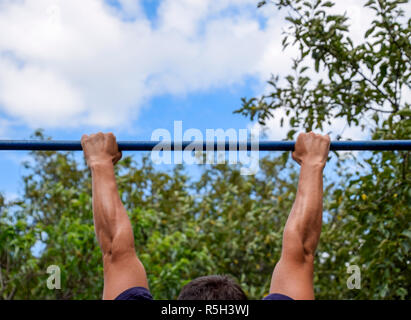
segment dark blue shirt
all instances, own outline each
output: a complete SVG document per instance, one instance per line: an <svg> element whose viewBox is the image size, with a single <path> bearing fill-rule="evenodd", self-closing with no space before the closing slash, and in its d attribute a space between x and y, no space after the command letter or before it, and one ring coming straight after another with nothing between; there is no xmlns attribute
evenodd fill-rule
<svg viewBox="0 0 411 320"><path fill-rule="evenodd" d="M135 300L146 301L153 300L153 298L149 290L143 287L135 287L128 289L121 293L115 300ZM293 299L285 295L279 294L271 294L266 297L262 300L293 300Z"/></svg>

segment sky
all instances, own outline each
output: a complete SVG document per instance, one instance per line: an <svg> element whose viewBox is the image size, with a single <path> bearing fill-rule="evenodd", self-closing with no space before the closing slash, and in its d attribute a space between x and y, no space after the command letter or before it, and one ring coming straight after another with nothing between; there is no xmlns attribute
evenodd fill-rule
<svg viewBox="0 0 411 320"><path fill-rule="evenodd" d="M122 0L0 0L0 139L28 139L35 129L44 128L45 134L56 139L80 139L82 134L100 131L114 133L118 140L149 140L153 131L159 128L172 129L175 120L183 120L183 129L196 128L204 132L207 128L240 129L259 126L246 118L232 112L241 106L241 97L259 96L267 90L266 82L272 74L284 76L291 72L291 58L296 56L296 48L291 47L284 51L281 46L282 32L286 26L283 13L271 5L256 9L257 0ZM0 152L0 191L11 199L21 191L22 160L29 159L26 152ZM362 8L365 1L351 0L337 0L334 11L341 13L346 11L350 19L350 32L354 42L360 41L373 15L371 10ZM363 139L368 136L358 128L347 128L344 122L337 120L323 130L334 136L344 131L344 138ZM281 128L277 117L268 122L267 139L284 139L288 128ZM411 12L409 4L406 12Z"/></svg>

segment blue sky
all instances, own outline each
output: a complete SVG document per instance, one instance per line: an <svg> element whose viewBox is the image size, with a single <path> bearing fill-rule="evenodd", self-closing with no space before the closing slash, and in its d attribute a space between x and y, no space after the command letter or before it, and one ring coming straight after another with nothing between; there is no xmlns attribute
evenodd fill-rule
<svg viewBox="0 0 411 320"><path fill-rule="evenodd" d="M284 77L290 71L291 59L297 53L295 48L281 50L282 31L286 24L282 16L271 5L257 11L256 0L90 0L30 0L24 1L0 0L0 107L0 139L27 139L36 128L42 128L55 139L80 139L82 134L98 131L113 131L120 140L149 140L153 130L160 128L172 129L175 120L183 120L183 129L196 128L203 132L207 129L240 129L255 126L247 119L232 112L241 106L240 97L260 96L266 89L266 82L273 73ZM21 162L28 157L25 152L0 152L0 191L11 197L19 192L22 171ZM361 7L361 0L337 1L336 11L348 11L351 18L351 29L354 41L359 41L372 17L371 13ZM269 124L268 137L272 139L283 139L288 128L280 128L278 118L282 115L280 110ZM366 137L358 128L345 128L344 137L358 139ZM341 133L345 124L337 119L325 132Z"/></svg>
<svg viewBox="0 0 411 320"><path fill-rule="evenodd" d="M194 128L200 129L203 133L208 128L235 128L237 129L246 128L249 123L247 119L239 115L234 115L233 111L241 105L240 98L245 95L251 96L252 92L248 87L247 82L230 90L216 89L206 93L195 93L182 97L176 97L167 95L154 98L146 105L147 112L142 112L134 131L131 135L127 132L110 128L117 136L118 140L149 140L153 130L160 128L168 129L172 134L174 121L183 120L183 130ZM0 192L4 193L12 198L21 188L21 175L25 172L20 164L28 156L28 152L22 152L2 151L0 158L0 169L2 176L0 183ZM78 140L84 132L82 129L74 129L62 130L53 128L45 130L45 134L53 137L53 139L73 139ZM32 128L22 127L16 129L17 132L13 135L12 139L28 139L33 132ZM94 131L85 131L88 133Z"/></svg>

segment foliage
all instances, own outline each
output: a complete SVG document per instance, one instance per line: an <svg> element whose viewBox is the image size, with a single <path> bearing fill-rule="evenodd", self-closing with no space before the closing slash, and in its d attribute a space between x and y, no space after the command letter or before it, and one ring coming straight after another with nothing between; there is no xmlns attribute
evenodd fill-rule
<svg viewBox="0 0 411 320"><path fill-rule="evenodd" d="M292 139L300 128L311 130L322 130L325 124L337 118L343 119L348 126L360 126L368 131L373 139L411 139L411 109L405 95L411 89L410 74L411 42L411 19L405 16L402 7L408 0L370 0L363 4L376 14L364 36L363 42L356 45L350 37L348 13L336 14L330 11L335 2L319 0L306 1L296 0L279 0L271 2L279 9L287 9L289 26L284 35L283 48L294 45L298 48L299 56L294 59L293 74L286 76L283 83L279 76L273 76L269 83L271 92L258 98L244 99L242 108L236 111L263 125L281 109L287 114L290 130L287 137ZM342 298L338 291L343 292L346 288L344 271L347 263L359 265L363 272L363 290L351 291L350 298L409 298L410 275L411 193L410 152L374 152L363 159L352 154L350 162L344 161L340 154L338 165L341 182L332 187L334 195L328 201L331 222L324 225L320 250L327 252L325 263L328 267L316 273L316 295ZM348 165L360 168L354 175L347 172ZM329 283L320 281L323 276L328 278ZM262 1L257 5L264 6L269 1ZM286 118L280 121L282 126Z"/></svg>
<svg viewBox="0 0 411 320"><path fill-rule="evenodd" d="M277 177L279 160L262 160L262 174L258 176L241 176L239 168L221 164L205 169L198 180L190 181L183 167L177 167L170 173L155 170L146 156L139 164L127 157L117 165L118 183L121 196L133 224L136 242L136 249L147 270L152 291L156 298L176 298L182 286L193 278L208 274L231 274L237 278L251 297L260 298L267 293L272 270L280 254L281 232L295 193L296 173L292 174L293 183L288 188L289 182ZM100 297L102 292L102 278L101 255L95 239L92 221L90 178L89 172L69 153L34 152L34 162L26 165L28 173L24 178L25 201L8 205L13 208L13 213L4 210L1 222L2 238L1 245L3 284L1 294L3 298L29 299L38 298L79 299L95 299ZM50 290L46 288L47 270L48 265L59 265L62 271L62 290ZM33 246L39 240L44 246L40 252L33 252ZM266 174L272 176L268 180Z"/></svg>
<svg viewBox="0 0 411 320"><path fill-rule="evenodd" d="M375 12L375 17L365 34L363 43L355 44L350 37L349 28L349 17L345 14L331 14L326 10L334 5L332 1L315 0L311 1L293 0L272 1L280 9L287 9L289 13L286 19L290 24L283 38L283 49L293 44L299 49L299 56L293 60L293 74L287 75L285 85L281 86L277 75L268 82L272 88L270 93L259 98L243 99L243 106L237 112L256 120L263 124L274 115L274 110L283 109L289 117L289 123L292 128L302 127L307 130L322 129L324 123L330 123L333 118L342 118L350 125L361 125L360 119L369 118L388 135L393 132L398 121L392 121L399 116L404 122L400 123L409 128L411 111L409 102L405 101L402 93L411 88L410 75L411 44L409 40L411 35L411 20L401 23L404 13L400 5L408 0L370 0L365 5ZM319 80L313 80L307 73L313 70L320 75ZM297 130L291 130L288 138L293 138ZM381 124L383 115L390 120ZM409 129L404 135L409 134Z"/></svg>
<svg viewBox="0 0 411 320"><path fill-rule="evenodd" d="M268 292L272 270L280 255L282 231L295 197L298 175L296 166L280 157L272 155L260 160L260 173L255 176L241 176L238 167L230 165L203 166L199 179L191 178L183 166L176 166L171 172L155 169L147 156L138 161L126 156L116 167L120 193L133 225L137 251L146 268L152 292L156 299L175 299L182 286L193 278L208 274L230 274L236 277L251 298L259 299ZM401 23L401 4L406 1L371 0L365 4L377 13L362 44L354 45L347 32L349 20L346 16L328 13L333 2L320 0L306 1L277 0L273 2L279 9L288 9L290 27L283 44L295 43L300 48L300 56L294 62L294 75L286 77L285 87L280 85L279 76L271 79L272 92L260 98L243 99L243 106L238 112L264 124L280 107L288 113L291 127L288 138L294 138L297 128L320 129L333 118L342 118L349 124L357 125L367 117L375 124L367 128L374 139L409 139L411 135L411 110L402 93L410 84L410 22ZM315 292L318 299L410 299L411 197L410 152L373 152L361 158L354 154L346 161L341 155L335 170L340 179L327 179L325 189L323 230L315 264ZM23 177L24 190L20 200L7 201L0 195L0 299L100 299L102 292L103 279L101 253L94 235L91 202L91 183L89 171L72 153L33 152ZM48 290L46 284L48 265L59 265L62 272L62 290ZM347 290L347 264L361 267L362 277L362 290ZM315 81L307 75L309 56L321 80ZM36 132L36 138L44 139L42 132Z"/></svg>

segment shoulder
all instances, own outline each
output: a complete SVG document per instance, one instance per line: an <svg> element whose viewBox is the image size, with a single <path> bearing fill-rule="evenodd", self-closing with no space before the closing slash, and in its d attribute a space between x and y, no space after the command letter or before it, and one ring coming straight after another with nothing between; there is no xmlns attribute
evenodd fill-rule
<svg viewBox="0 0 411 320"><path fill-rule="evenodd" d="M153 298L149 290L143 287L133 287L126 290L116 297L115 300L132 300L149 301L153 300Z"/></svg>
<svg viewBox="0 0 411 320"><path fill-rule="evenodd" d="M282 294L273 293L275 294L270 294L264 298L262 299L265 300L295 300L290 297Z"/></svg>

